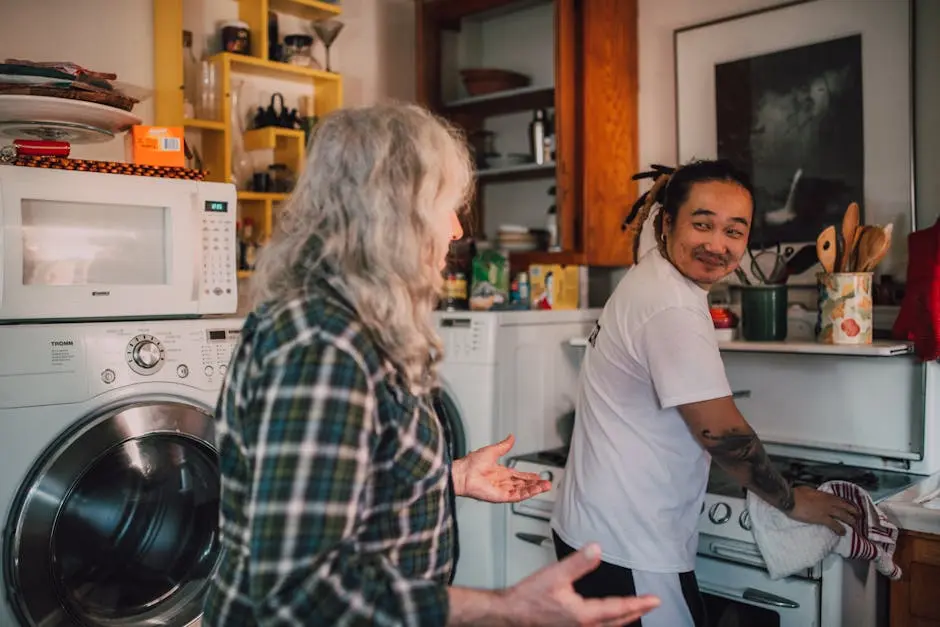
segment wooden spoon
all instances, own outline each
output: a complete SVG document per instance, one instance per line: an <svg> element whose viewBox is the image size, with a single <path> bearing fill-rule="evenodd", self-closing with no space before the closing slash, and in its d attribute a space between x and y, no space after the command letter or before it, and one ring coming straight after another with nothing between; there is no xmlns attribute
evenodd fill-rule
<svg viewBox="0 0 940 627"><path fill-rule="evenodd" d="M888 225L888 227L872 226L866 228L860 239L858 246L858 256L857 271L862 272L871 272L883 259L886 255L891 245L890 237L893 225Z"/></svg>
<svg viewBox="0 0 940 627"><path fill-rule="evenodd" d="M869 226L861 225L856 230L854 240L851 245L853 251L849 263L849 272L855 272L859 271L858 264L858 249L860 240L863 233Z"/></svg>
<svg viewBox="0 0 940 627"><path fill-rule="evenodd" d="M838 236L835 226L830 225L821 232L817 239L816 248L818 257L821 264L826 273L833 273L836 269L836 263L838 255L837 246Z"/></svg>
<svg viewBox="0 0 940 627"><path fill-rule="evenodd" d="M852 202L847 209L843 217L842 226L842 236L845 248L842 254L840 266L842 272L846 272L850 271L850 265L854 250L854 246L856 241L856 233L859 227L859 207L857 203Z"/></svg>

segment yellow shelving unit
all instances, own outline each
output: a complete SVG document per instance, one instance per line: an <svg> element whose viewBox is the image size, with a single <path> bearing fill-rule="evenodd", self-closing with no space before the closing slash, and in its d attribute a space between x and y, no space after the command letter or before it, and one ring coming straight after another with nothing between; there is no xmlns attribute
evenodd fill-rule
<svg viewBox="0 0 940 627"><path fill-rule="evenodd" d="M221 91L220 120L183 119L183 0L156 0L154 4L154 92L155 124L162 126L180 126L201 134L203 160L210 180L228 182L232 166L232 139L237 130L231 126L232 82L233 74L309 81L313 89L314 113L321 117L342 106L343 82L340 74L267 60L268 42L267 18L269 10L313 21L338 17L342 13L341 5L315 0L237 0L239 19L247 23L251 33L252 55L243 55L225 52L214 55L209 60L215 64ZM274 162L286 164L298 177L304 165L305 145L303 131L273 127L247 131L242 137L245 150L274 150ZM238 191L239 219L251 217L260 231L259 235L263 241L273 230L276 206L288 199L286 194ZM240 271L238 276L243 279L248 274Z"/></svg>

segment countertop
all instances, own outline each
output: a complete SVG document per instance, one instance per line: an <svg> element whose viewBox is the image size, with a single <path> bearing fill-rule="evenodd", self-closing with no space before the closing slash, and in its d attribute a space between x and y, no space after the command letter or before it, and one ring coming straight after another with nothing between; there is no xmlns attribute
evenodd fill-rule
<svg viewBox="0 0 940 627"><path fill-rule="evenodd" d="M881 508L886 512L890 520L903 530L940 535L940 471L896 495L880 503ZM930 496L928 500L918 504L916 500Z"/></svg>

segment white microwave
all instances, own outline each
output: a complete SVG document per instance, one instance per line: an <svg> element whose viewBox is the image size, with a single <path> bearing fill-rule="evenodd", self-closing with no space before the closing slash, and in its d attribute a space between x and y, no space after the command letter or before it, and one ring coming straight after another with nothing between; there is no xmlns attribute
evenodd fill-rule
<svg viewBox="0 0 940 627"><path fill-rule="evenodd" d="M237 312L236 252L236 189L230 184L101 173L9 166L0 166L0 323L52 320L125 319L196 316Z"/></svg>

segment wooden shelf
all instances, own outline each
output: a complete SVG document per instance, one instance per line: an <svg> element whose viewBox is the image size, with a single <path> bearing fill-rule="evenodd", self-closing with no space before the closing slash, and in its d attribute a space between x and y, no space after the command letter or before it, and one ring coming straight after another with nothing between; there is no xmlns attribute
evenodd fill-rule
<svg viewBox="0 0 940 627"><path fill-rule="evenodd" d="M529 252L509 252L510 264L514 267L525 267L534 264L582 265L585 257L583 253L571 251L561 251L557 252L541 251L533 251Z"/></svg>
<svg viewBox="0 0 940 627"><path fill-rule="evenodd" d="M253 271L249 270L238 270L237 273L237 278L240 279L244 279L248 278L252 275Z"/></svg>
<svg viewBox="0 0 940 627"><path fill-rule="evenodd" d="M321 82L333 84L341 80L341 75L334 72L328 72L291 64L278 62L246 55L224 52L213 56L212 60L217 60L230 66L233 71L241 72L252 75L276 78L294 77L308 79L312 79L317 83Z"/></svg>
<svg viewBox="0 0 940 627"><path fill-rule="evenodd" d="M186 128L192 128L215 131L224 131L226 126L224 122L210 120L192 119L183 119L183 126Z"/></svg>
<svg viewBox="0 0 940 627"><path fill-rule="evenodd" d="M268 0L269 10L295 16L308 21L317 21L337 17L342 13L342 5L314 0Z"/></svg>
<svg viewBox="0 0 940 627"><path fill-rule="evenodd" d="M460 19L471 17L475 19L487 19L514 12L539 4L545 4L547 0L437 0L427 3L430 16L444 28L460 30Z"/></svg>
<svg viewBox="0 0 940 627"><path fill-rule="evenodd" d="M475 115L483 117L502 115L524 111L554 107L555 91L553 87L525 87L481 96L469 97L444 104L444 112L448 115L462 114L467 115Z"/></svg>
<svg viewBox="0 0 940 627"><path fill-rule="evenodd" d="M478 170L476 174L479 182L503 182L527 180L531 180L543 178L549 178L555 175L555 162L547 162L543 164L524 164L510 167Z"/></svg>
<svg viewBox="0 0 940 627"><path fill-rule="evenodd" d="M289 194L277 193L246 191L237 191L237 200L242 201L283 202L288 198Z"/></svg>
<svg viewBox="0 0 940 627"><path fill-rule="evenodd" d="M849 356L885 357L909 354L913 352L913 344L899 341L876 341L868 345L840 345L820 343L808 341L755 342L736 340L719 342L720 351L735 352L752 352L838 355Z"/></svg>
<svg viewBox="0 0 940 627"><path fill-rule="evenodd" d="M284 140L289 141L298 141L303 145L305 138L304 131L279 127L264 127L264 128L249 130L244 133L243 138L244 149L250 151L256 150L275 149L280 141Z"/></svg>

